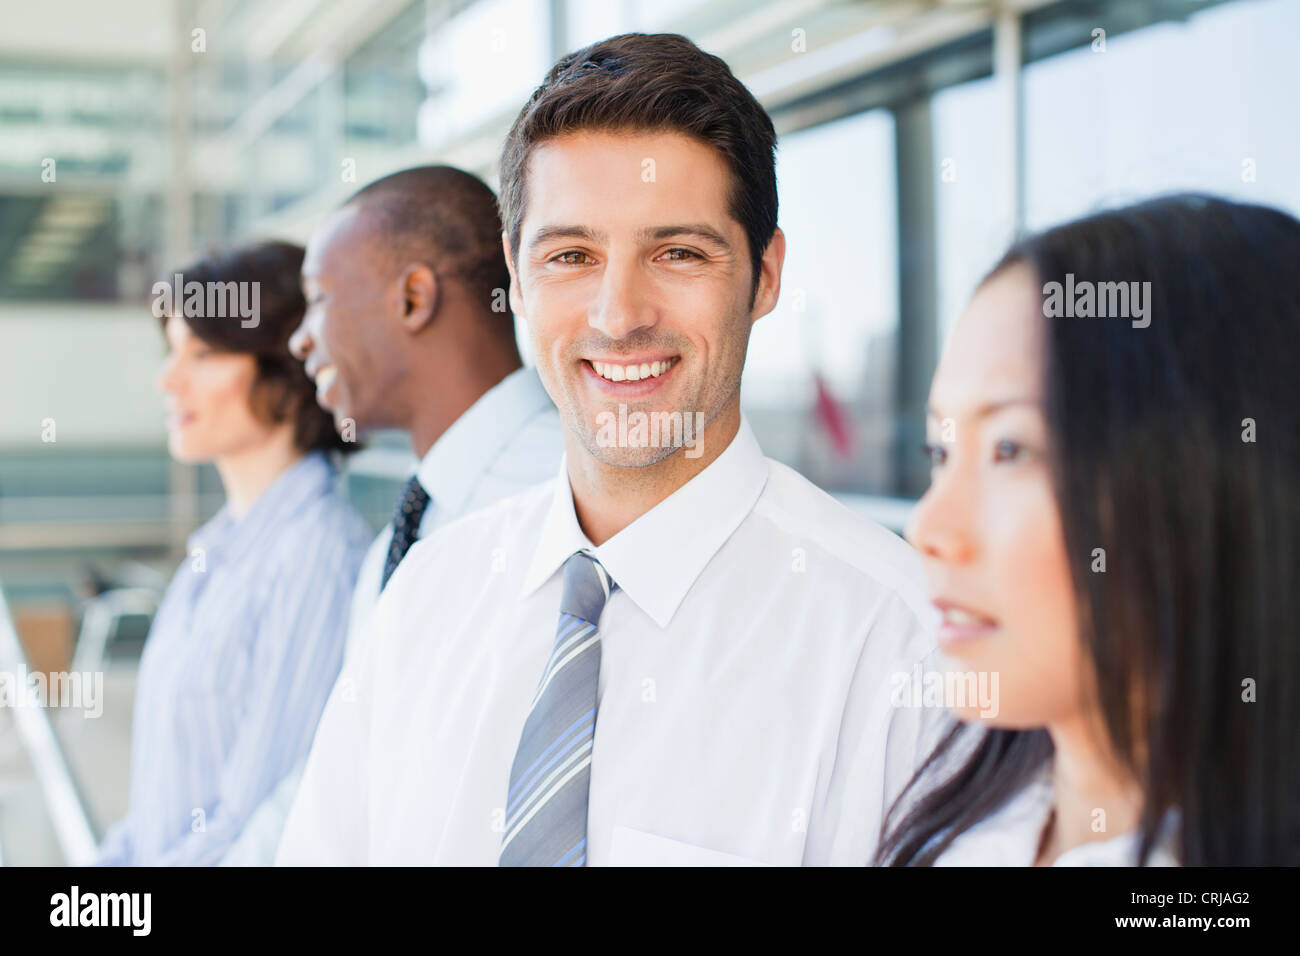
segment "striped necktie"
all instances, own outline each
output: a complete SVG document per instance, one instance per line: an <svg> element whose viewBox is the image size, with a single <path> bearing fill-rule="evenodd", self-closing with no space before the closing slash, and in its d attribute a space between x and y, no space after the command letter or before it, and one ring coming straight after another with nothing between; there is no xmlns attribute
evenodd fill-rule
<svg viewBox="0 0 1300 956"><path fill-rule="evenodd" d="M505 830L499 862L501 866L585 866L586 842L591 753L595 727L600 656L599 619L609 594L617 587L599 562L587 553L577 552L564 565L564 586L554 647L535 694L512 765L507 796Z"/></svg>
<svg viewBox="0 0 1300 956"><path fill-rule="evenodd" d="M412 476L405 485L402 497L399 501L393 519L393 532L382 573L380 591L385 587L389 579L418 536L421 523L431 497L420 483L417 476Z"/></svg>

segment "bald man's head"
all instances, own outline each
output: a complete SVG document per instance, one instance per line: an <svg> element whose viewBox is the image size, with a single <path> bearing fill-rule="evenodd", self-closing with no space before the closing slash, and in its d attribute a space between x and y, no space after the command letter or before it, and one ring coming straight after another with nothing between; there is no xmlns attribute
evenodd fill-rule
<svg viewBox="0 0 1300 956"><path fill-rule="evenodd" d="M495 298L501 300L496 290L509 290L509 276L501 246L501 228L495 194L482 180L470 173L450 166L424 166L393 173L360 189L343 206L357 208L374 231L375 251L396 270L412 262L422 262L435 268L440 274L459 279L473 298L489 311Z"/></svg>
<svg viewBox="0 0 1300 956"><path fill-rule="evenodd" d="M500 240L500 226L494 193L474 175L447 166L428 166L394 173L366 186L321 222L309 241L302 269L302 284L309 308L290 345L317 383L317 402L333 412L337 423L352 419L360 429L395 427L423 431L429 442L482 392L521 364L508 302L509 275Z"/></svg>

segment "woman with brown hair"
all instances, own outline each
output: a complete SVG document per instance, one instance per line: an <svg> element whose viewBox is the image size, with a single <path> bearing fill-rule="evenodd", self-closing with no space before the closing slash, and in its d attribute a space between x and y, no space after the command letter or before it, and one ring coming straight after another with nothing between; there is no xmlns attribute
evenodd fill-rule
<svg viewBox="0 0 1300 956"><path fill-rule="evenodd" d="M161 317L170 352L157 379L168 409L169 452L180 462L213 462L227 496L225 506L190 538L187 557L173 578L153 624L140 665L134 716L129 810L101 845L99 863L110 865L203 865L217 863L259 803L305 754L342 659L349 596L372 531L335 489L335 469L328 456L354 448L336 432L332 418L316 404L312 382L287 348L306 307L298 285L303 248L286 243L270 242L208 256L184 270L176 284L183 291Z"/></svg>

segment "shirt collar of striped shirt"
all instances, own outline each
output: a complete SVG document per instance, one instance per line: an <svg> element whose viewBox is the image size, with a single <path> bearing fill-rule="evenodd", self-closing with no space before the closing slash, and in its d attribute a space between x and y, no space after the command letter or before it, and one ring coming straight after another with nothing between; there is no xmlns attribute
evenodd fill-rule
<svg viewBox="0 0 1300 956"><path fill-rule="evenodd" d="M332 490L335 476L334 469L324 452L316 451L307 454L279 475L241 518L236 519L231 515L228 504L224 504L215 516L194 532L187 540L190 554L197 549L208 555L219 552L231 560L236 560L254 544L268 528L280 525L309 503Z"/></svg>
<svg viewBox="0 0 1300 956"><path fill-rule="evenodd" d="M593 546L577 522L567 470L567 457L562 461L551 504L523 584L522 596L526 598L557 573L569 556L580 550L590 551L632 601L662 628L666 628L696 579L756 504L768 477L768 464L743 414L738 431L727 448L699 474L598 548Z"/></svg>

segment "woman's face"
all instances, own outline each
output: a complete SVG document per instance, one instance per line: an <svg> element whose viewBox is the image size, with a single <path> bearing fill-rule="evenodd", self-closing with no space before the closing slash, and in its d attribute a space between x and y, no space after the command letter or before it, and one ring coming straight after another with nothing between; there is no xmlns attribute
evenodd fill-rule
<svg viewBox="0 0 1300 956"><path fill-rule="evenodd" d="M234 455L264 443L271 437L273 427L256 419L250 404L250 394L256 374L256 359L251 355L217 351L196 336L180 316L168 317L165 329L170 351L155 383L166 399L169 452L178 461L189 463L207 462Z"/></svg>
<svg viewBox="0 0 1300 956"><path fill-rule="evenodd" d="M985 708L946 701L959 717L1006 727L1042 727L1079 714L1081 655L1072 582L1047 459L1049 436L1042 408L1044 330L1039 285L1029 267L1015 264L978 289L950 335L931 388L926 431L933 463L931 485L911 516L906 536L924 558L932 599L943 616L938 639L949 669L983 677L996 692L995 715Z"/></svg>

